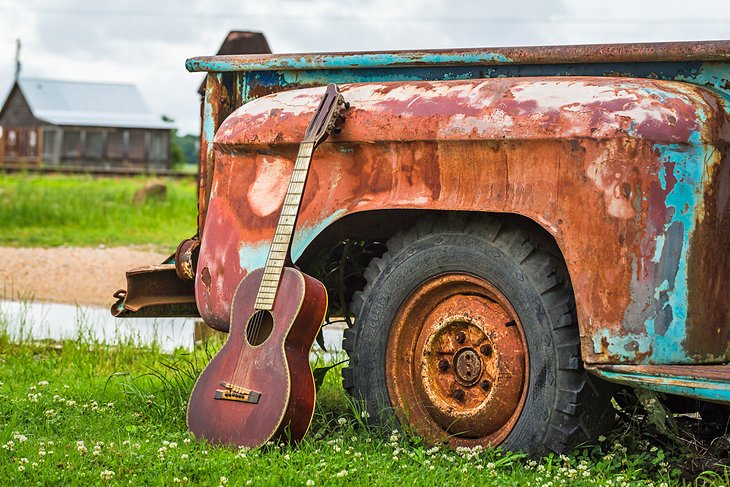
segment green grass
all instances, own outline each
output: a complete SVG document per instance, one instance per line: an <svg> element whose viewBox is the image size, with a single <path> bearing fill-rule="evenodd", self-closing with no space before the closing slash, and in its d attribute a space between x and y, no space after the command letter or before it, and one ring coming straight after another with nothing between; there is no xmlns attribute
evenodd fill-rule
<svg viewBox="0 0 730 487"><path fill-rule="evenodd" d="M150 178L97 178L78 176L0 175L0 245L17 246L89 246L151 245L168 250L175 247L180 241L194 234L197 220L195 180L169 180L164 182L167 186L167 198L163 201L150 200L135 206L132 201L135 192L149 182Z"/></svg>
<svg viewBox="0 0 730 487"><path fill-rule="evenodd" d="M179 351L171 356L160 353L156 348L136 348L123 342L111 347L88 339L58 343L27 341L12 344L6 334L0 338L0 484L88 485L106 482L121 485L222 485L522 485L673 485L685 482L675 464L678 460L645 440L625 442L627 432L619 430L599 444L587 447L570 456L552 456L536 461L496 450L469 450L453 451L433 448L402 432L380 430L366 425L341 388L337 372L328 374L319 396L314 423L307 437L297 445L273 444L258 450L239 450L216 447L190 437L185 427L184 410L194 379L213 350ZM728 473L703 473L698 483L728 485Z"/></svg>

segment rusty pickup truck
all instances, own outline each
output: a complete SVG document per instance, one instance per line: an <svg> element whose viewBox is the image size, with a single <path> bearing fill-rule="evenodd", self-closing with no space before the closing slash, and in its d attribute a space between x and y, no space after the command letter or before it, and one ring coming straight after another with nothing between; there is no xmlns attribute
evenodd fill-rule
<svg viewBox="0 0 730 487"><path fill-rule="evenodd" d="M343 265L364 271L327 286L339 313L355 315L342 342L350 363L342 370L343 386L361 401L372 422L396 421L427 439L455 446L495 445L532 452L563 451L596 437L612 423L614 383L727 407L730 394L730 41L706 42L384 52L199 57L187 60L188 71L209 73L203 102L198 231L166 264L128 272L128 289L113 307L115 315L199 315L212 329L228 331L233 293L245 274L264 265L289 177L306 126L328 83L337 83L350 107L340 134L331 136L315 153L291 252L297 266L319 278Z"/></svg>

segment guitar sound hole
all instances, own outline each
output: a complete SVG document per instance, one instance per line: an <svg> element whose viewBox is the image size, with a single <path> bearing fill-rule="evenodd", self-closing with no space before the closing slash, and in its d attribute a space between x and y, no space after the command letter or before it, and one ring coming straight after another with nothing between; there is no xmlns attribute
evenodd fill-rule
<svg viewBox="0 0 730 487"><path fill-rule="evenodd" d="M259 310L250 319L247 325L246 338L249 344L253 346L258 346L265 342L270 335L273 329L273 317L270 311L266 310Z"/></svg>

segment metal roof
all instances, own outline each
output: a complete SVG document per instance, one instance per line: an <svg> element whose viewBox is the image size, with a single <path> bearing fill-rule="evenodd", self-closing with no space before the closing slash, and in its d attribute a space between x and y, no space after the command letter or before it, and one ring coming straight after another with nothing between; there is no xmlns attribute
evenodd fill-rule
<svg viewBox="0 0 730 487"><path fill-rule="evenodd" d="M172 127L172 123L163 121L160 116L153 114L150 110L136 85L130 84L50 80L31 78L20 78L18 84L35 117L48 123L58 125L168 129Z"/></svg>

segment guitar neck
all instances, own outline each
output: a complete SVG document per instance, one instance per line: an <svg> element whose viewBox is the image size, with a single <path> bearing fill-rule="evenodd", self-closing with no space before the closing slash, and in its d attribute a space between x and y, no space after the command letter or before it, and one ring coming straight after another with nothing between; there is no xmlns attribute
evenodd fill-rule
<svg viewBox="0 0 730 487"><path fill-rule="evenodd" d="M298 215L314 149L314 142L304 141L300 145L298 154L284 200L281 212L265 267L261 284L256 299L255 308L259 310L272 310L274 301L283 269L290 256L291 243Z"/></svg>

